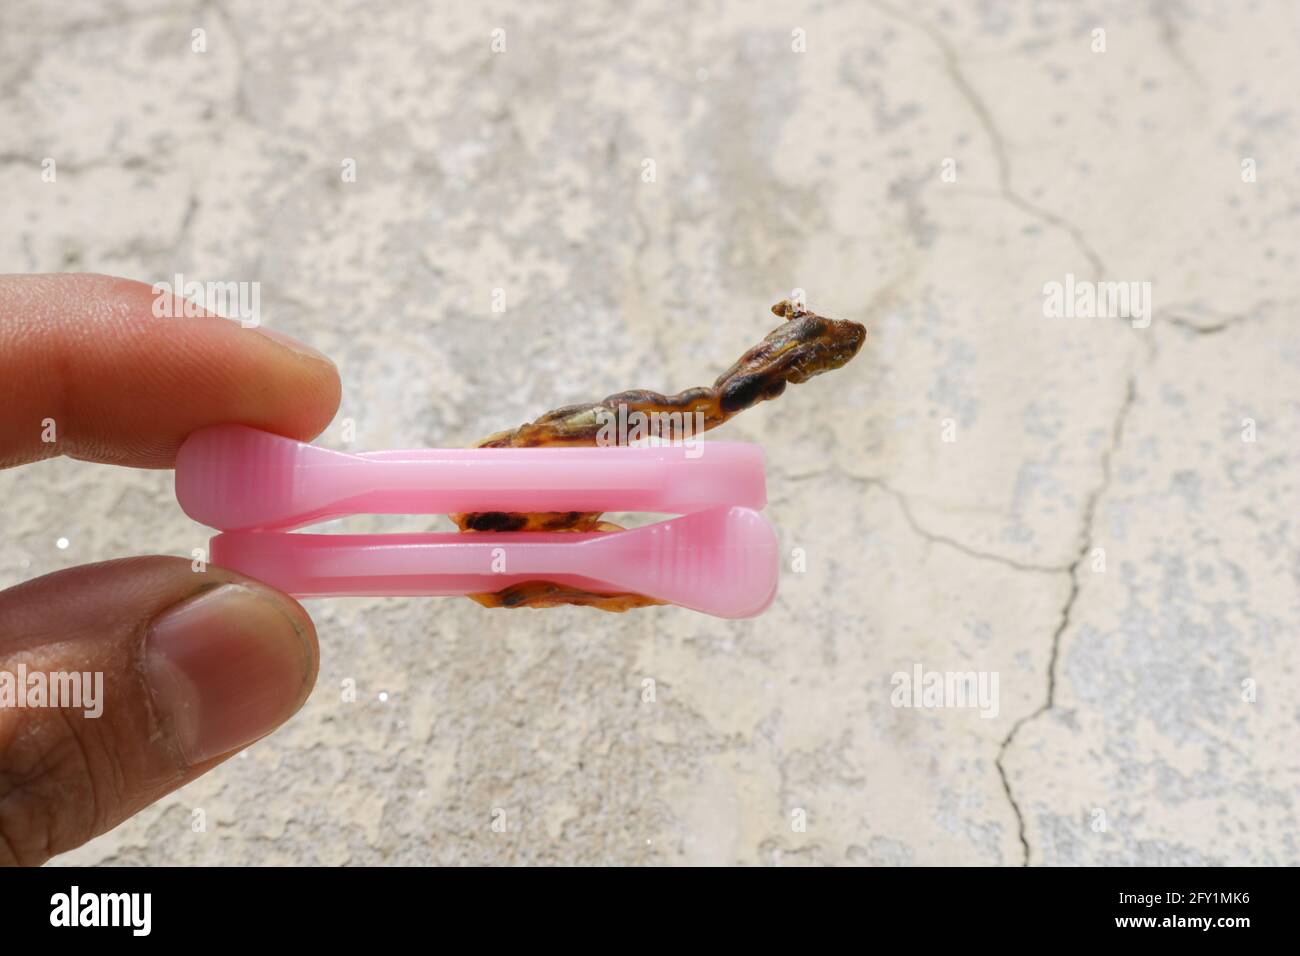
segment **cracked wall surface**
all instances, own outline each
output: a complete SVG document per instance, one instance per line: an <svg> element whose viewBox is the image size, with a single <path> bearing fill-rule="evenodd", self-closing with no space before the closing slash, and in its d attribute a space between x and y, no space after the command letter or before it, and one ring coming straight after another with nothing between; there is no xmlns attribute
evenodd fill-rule
<svg viewBox="0 0 1300 956"><path fill-rule="evenodd" d="M739 417L718 436L765 444L772 518L788 558L776 605L756 621L727 623L680 610L503 612L455 600L358 599L311 602L323 646L319 685L304 710L280 732L62 861L84 863L1298 864L1295 682L1300 614L1300 388L1300 111L1300 15L1292 3L855 3L694 5L197 3L8 1L0 9L0 271L99 271L138 278L260 281L264 321L331 354L344 378L343 407L320 443L353 450L463 444L556 407L639 385L668 391L707 383L775 324L766 307L800 287L818 312L867 324L869 340L854 363ZM150 551L188 556L207 534L177 510L169 476L57 460L1 474L0 585L79 563ZM1151 282L1154 315L1146 328L1120 317L1044 318L1044 283L1077 280ZM893 676L915 668L998 675L998 709L895 707ZM347 529L444 528L444 519L356 519ZM44 158L57 160L57 182L41 182Z"/></svg>

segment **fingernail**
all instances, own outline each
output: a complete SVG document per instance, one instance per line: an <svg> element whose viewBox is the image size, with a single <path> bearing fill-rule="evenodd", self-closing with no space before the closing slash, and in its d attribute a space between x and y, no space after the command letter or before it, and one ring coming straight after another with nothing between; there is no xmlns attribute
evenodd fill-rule
<svg viewBox="0 0 1300 956"><path fill-rule="evenodd" d="M187 764L193 765L244 746L279 726L298 709L306 694L315 663L307 626L294 618L282 599L269 591L242 584L227 584L188 600L162 613L152 624L145 642L145 668L157 717L164 726L169 726Z"/></svg>
<svg viewBox="0 0 1300 956"><path fill-rule="evenodd" d="M334 364L330 358L323 353L304 343L284 333L261 326L257 326L256 331L262 335L300 354L325 361Z"/></svg>

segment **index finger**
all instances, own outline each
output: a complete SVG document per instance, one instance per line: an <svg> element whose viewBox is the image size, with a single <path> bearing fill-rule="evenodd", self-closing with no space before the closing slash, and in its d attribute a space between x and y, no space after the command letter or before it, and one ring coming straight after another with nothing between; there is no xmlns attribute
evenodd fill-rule
<svg viewBox="0 0 1300 956"><path fill-rule="evenodd" d="M0 468L64 454L79 459L148 468L171 468L178 448L190 432L209 424L240 423L303 440L314 438L331 420L341 399L338 371L328 359L294 340L213 315L156 318L154 288L141 282L100 275L0 276Z"/></svg>

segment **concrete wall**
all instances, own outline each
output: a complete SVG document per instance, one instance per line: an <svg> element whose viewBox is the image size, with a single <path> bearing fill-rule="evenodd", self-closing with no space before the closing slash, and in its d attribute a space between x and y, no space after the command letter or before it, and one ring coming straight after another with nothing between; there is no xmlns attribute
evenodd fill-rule
<svg viewBox="0 0 1300 956"><path fill-rule="evenodd" d="M766 445L773 519L787 555L802 548L807 570L786 569L777 605L755 622L729 623L666 607L613 616L586 610L486 611L464 600L327 600L310 605L323 641L320 682L306 709L279 733L63 861L85 863L325 863L1162 864L1300 862L1296 823L1297 439L1300 35L1292 3L898 4L593 4L216 2L189 4L7 1L0 9L0 271L77 271L261 282L263 321L333 355L344 377L343 409L320 443L355 450L465 443L558 406L637 386L671 390L707 383L776 324L766 307L799 286L817 312L867 323L870 339L853 364L740 417L718 435ZM0 585L81 562L150 551L187 555L207 537L175 507L169 477L60 460L1 474ZM894 707L894 676L916 668L997 675L998 710ZM1045 283L1150 282L1150 319L1044 317ZM348 528L445 527L443 520L356 520ZM43 157L58 160L58 184L40 182Z"/></svg>

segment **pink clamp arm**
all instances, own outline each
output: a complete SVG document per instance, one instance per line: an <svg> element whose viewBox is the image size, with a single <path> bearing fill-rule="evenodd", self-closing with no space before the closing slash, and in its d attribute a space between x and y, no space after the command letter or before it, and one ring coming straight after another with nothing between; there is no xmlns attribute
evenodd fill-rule
<svg viewBox="0 0 1300 956"><path fill-rule="evenodd" d="M221 530L286 530L336 516L357 513L392 514L436 514L461 512L634 511L683 514L728 504L761 509L766 502L762 449L752 444L700 442L691 445L571 448L438 449L351 454L318 447L240 425L220 425L193 432L180 449L175 468L177 499L190 518Z"/></svg>
<svg viewBox="0 0 1300 956"><path fill-rule="evenodd" d="M742 618L760 614L775 597L779 572L778 544L772 528L761 514L743 507L720 507L635 529L610 533L448 533L360 535L248 532L226 532L211 539L211 562L250 576L300 598L357 595L459 595L495 592L526 581L541 579L603 593L632 592L724 618Z"/></svg>

